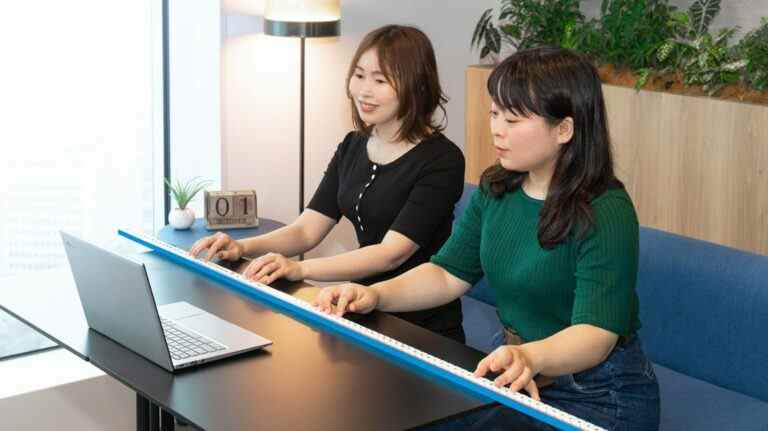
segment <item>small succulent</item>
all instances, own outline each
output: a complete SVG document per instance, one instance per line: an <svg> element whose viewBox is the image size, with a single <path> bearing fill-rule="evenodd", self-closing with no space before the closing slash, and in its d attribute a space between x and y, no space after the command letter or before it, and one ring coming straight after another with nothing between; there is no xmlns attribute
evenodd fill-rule
<svg viewBox="0 0 768 431"><path fill-rule="evenodd" d="M199 179L201 178L196 177L184 182L178 179L176 181L173 185L166 177L165 184L169 187L170 192L177 204L179 209L184 210L197 193L212 183L212 181Z"/></svg>

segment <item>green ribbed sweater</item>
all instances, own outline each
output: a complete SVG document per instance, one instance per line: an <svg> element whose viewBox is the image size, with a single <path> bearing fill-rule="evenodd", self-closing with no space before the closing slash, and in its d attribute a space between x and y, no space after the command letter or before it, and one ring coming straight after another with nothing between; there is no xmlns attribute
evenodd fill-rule
<svg viewBox="0 0 768 431"><path fill-rule="evenodd" d="M495 199L480 189L474 193L466 210L450 237L432 261L457 277L473 285L485 275L496 297L498 313L503 324L516 330L526 342L545 338L573 324L590 324L627 337L639 330L638 301L635 289L638 255L638 221L631 199L623 189L611 189L591 201L595 223L583 239L571 239L550 250L541 249L537 238L539 215L544 201L531 198L520 188Z"/></svg>

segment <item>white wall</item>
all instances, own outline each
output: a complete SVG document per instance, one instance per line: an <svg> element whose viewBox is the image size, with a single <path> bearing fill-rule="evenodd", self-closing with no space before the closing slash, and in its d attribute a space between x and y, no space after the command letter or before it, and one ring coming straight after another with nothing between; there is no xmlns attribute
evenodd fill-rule
<svg viewBox="0 0 768 431"><path fill-rule="evenodd" d="M251 34L231 37L224 41L222 51L222 113L224 182L229 188L254 187L258 190L260 216L291 222L298 215L298 198L299 50L299 40ZM477 53L469 50L472 29L482 11L496 4L496 0L467 1L463 0L428 0L412 1L342 0L342 17L341 36L335 39L307 39L306 142L306 171L305 203L310 200L337 145L352 126L344 86L346 70L357 45L366 33L382 25L394 23L419 26L430 38L435 48L442 85L449 98L447 136L462 148L464 144L464 68L477 62ZM336 253L345 248L356 247L351 226L344 221L331 238L320 247L322 253ZM261 15L264 1L224 0L225 13Z"/></svg>

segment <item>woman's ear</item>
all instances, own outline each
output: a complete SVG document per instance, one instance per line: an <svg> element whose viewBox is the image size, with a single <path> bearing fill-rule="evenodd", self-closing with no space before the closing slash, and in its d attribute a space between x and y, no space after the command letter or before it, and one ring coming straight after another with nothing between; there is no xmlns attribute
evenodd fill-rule
<svg viewBox="0 0 768 431"><path fill-rule="evenodd" d="M572 117L565 117L557 126L557 138L558 144L565 144L571 141L574 131L574 123Z"/></svg>

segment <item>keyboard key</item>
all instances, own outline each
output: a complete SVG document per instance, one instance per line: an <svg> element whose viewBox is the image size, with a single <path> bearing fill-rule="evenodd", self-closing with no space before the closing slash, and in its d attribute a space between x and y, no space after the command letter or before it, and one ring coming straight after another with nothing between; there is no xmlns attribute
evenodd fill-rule
<svg viewBox="0 0 768 431"><path fill-rule="evenodd" d="M226 349L226 347L214 341L195 333L188 333L171 321L161 317L161 321L168 345L171 353L179 356L184 355L187 357L195 356L212 352Z"/></svg>

